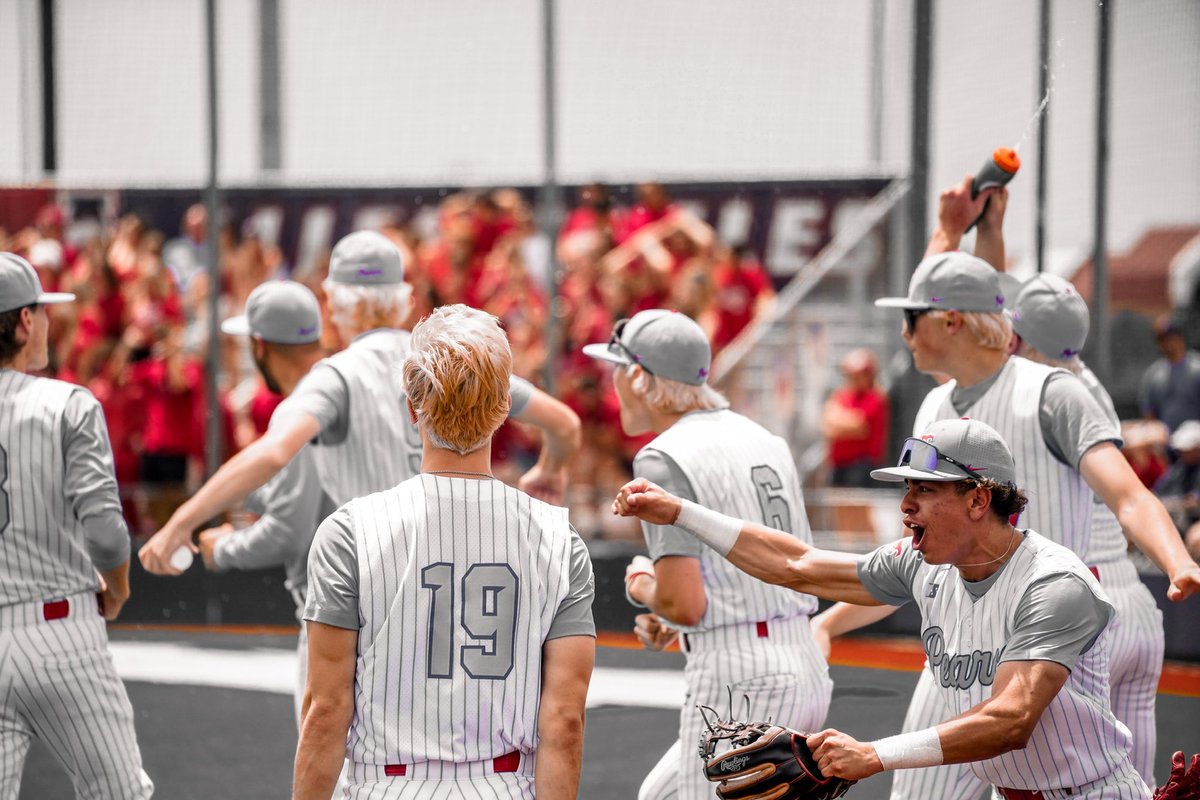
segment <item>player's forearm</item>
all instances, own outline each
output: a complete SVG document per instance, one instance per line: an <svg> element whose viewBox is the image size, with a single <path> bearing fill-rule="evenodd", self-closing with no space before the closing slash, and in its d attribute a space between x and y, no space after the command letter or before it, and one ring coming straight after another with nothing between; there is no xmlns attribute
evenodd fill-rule
<svg viewBox="0 0 1200 800"><path fill-rule="evenodd" d="M959 249L961 238L961 233L948 230L939 225L934 231L929 240L924 256L927 257Z"/></svg>
<svg viewBox="0 0 1200 800"><path fill-rule="evenodd" d="M179 507L169 520L168 525L178 530L192 530L217 514L241 503L250 492L264 484L289 462L291 456L287 456L265 436L236 455L225 464L188 500Z"/></svg>
<svg viewBox="0 0 1200 800"><path fill-rule="evenodd" d="M267 513L261 517L253 524L219 540L214 547L214 558L219 569L251 570L283 565L294 554L296 536L283 521Z"/></svg>
<svg viewBox="0 0 1200 800"><path fill-rule="evenodd" d="M1120 523L1128 538L1170 578L1183 569L1194 567L1195 563L1188 554L1179 532L1161 501L1147 490L1142 490L1121 503L1116 511Z"/></svg>
<svg viewBox="0 0 1200 800"><path fill-rule="evenodd" d="M583 712L556 714L554 721L539 721L539 742L535 765L535 794L539 799L564 800L577 798L581 767L584 725Z"/></svg>
<svg viewBox="0 0 1200 800"><path fill-rule="evenodd" d="M297 751L294 776L294 800L327 800L332 794L346 754L346 735L351 721L352 707L343 708L316 701L308 701L304 710L300 740Z"/></svg>

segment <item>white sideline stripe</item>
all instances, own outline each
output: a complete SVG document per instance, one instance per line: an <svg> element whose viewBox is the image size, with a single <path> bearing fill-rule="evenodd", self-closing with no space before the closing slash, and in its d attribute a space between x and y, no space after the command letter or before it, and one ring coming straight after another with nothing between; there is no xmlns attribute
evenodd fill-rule
<svg viewBox="0 0 1200 800"><path fill-rule="evenodd" d="M171 643L115 641L108 644L119 673L124 681L163 684L206 686L293 695L298 660L294 651L262 648L246 650L211 649ZM667 670L649 670L599 667L594 670L586 706L595 707L615 705L670 709L679 709L685 700L685 687L682 672Z"/></svg>

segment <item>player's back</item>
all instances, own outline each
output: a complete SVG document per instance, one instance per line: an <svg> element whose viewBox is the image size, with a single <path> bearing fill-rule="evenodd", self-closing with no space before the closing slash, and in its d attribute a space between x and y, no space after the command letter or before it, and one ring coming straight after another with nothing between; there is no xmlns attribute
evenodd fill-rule
<svg viewBox="0 0 1200 800"><path fill-rule="evenodd" d="M350 505L359 566L360 629L355 704L357 713L349 738L353 761L371 764L410 764L427 760L465 762L491 759L513 751L531 752L535 749L543 644L569 587L572 550L579 540L569 526L566 510L540 502L496 480L477 480L423 474L387 491L356 500Z"/></svg>
<svg viewBox="0 0 1200 800"><path fill-rule="evenodd" d="M699 504L745 519L759 521L768 526L790 533L811 544L811 533L799 479L788 443L748 418L725 408L689 413L648 444L644 450L656 450L668 456L685 475ZM698 628L705 629L748 622L794 617L816 612L817 598L761 582L741 571L707 547L700 561L709 603Z"/></svg>
<svg viewBox="0 0 1200 800"><path fill-rule="evenodd" d="M0 605L57 598L97 588L97 578L87 551L83 528L76 518L64 485L65 467L64 446L65 428L64 412L73 393L83 393L88 402L96 403L81 387L54 380L30 376L10 369L0 369Z"/></svg>
<svg viewBox="0 0 1200 800"><path fill-rule="evenodd" d="M419 433L406 408L401 366L409 351L409 332L389 329L378 329L362 335L347 348L322 362L336 370L346 384L349 397L348 427L345 439L335 444L323 442L312 450L324 490L337 506L356 498L390 488L419 473L422 447Z"/></svg>

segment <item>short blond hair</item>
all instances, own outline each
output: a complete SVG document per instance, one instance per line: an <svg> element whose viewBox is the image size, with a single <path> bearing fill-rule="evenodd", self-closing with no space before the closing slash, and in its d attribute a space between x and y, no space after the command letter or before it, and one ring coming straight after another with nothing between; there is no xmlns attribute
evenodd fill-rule
<svg viewBox="0 0 1200 800"><path fill-rule="evenodd" d="M437 308L413 329L410 351L402 366L403 380L419 426L434 446L464 455L484 447L507 416L510 405L511 348L497 318L480 310L457 304Z"/></svg>
<svg viewBox="0 0 1200 800"><path fill-rule="evenodd" d="M649 407L660 413L684 413L697 410L708 410L729 408L729 402L723 395L707 384L693 385L652 375L643 368L638 368L637 374L633 375L631 387L646 403ZM637 365L624 367L632 374Z"/></svg>
<svg viewBox="0 0 1200 800"><path fill-rule="evenodd" d="M381 328L399 328L409 313L412 288L409 283L369 285L350 285L326 279L322 285L326 295L330 318L336 326L365 331Z"/></svg>

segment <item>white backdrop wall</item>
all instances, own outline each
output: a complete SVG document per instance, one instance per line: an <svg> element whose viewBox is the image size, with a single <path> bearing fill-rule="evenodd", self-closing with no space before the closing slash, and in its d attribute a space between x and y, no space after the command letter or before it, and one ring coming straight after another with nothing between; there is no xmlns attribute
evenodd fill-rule
<svg viewBox="0 0 1200 800"><path fill-rule="evenodd" d="M902 173L908 157L912 2L771 0L749 4L712 0L559 0L557 7L559 178L564 181L645 179L709 180ZM218 0L222 180L231 185L318 183L350 186L535 183L543 178L541 0L481 3L470 0L280 0L282 170L261 172L258 0ZM203 0L56 0L59 186L199 185L206 174ZM1192 0L1117 2L1113 23L1110 242L1116 249L1129 244L1149 225L1200 220L1200 4ZM1037 103L1038 0L935 1L931 139L931 214L938 189L977 168L994 147L1020 141ZM1088 0L1055 0L1048 224L1052 256L1071 264L1089 248L1092 226L1096 4ZM41 181L37 0L0 0L0 185ZM1028 258L1033 242L1034 127L1020 149L1025 168L1012 189L1010 255ZM871 85L876 64L883 87L881 141L873 141ZM875 48L870 29L876 12L884 17L883 47Z"/></svg>

